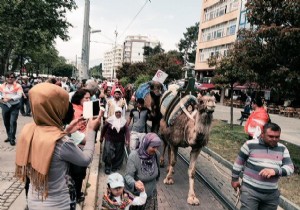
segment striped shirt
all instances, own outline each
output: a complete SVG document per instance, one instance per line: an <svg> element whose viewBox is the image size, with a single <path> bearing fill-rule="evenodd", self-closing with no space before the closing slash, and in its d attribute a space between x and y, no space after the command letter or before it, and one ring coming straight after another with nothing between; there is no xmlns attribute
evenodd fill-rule
<svg viewBox="0 0 300 210"><path fill-rule="evenodd" d="M287 176L291 175L294 171L294 166L290 157L288 149L282 144L278 143L276 147L270 147L266 145L262 139L255 139L245 142L243 145L234 164L232 172L232 181L238 181L241 172L244 167L243 178L243 183L249 187L257 191L264 193L270 192L274 191L278 189L278 180L280 176ZM274 169L276 175L269 178L265 178L259 175L259 172L265 168L269 168Z"/></svg>

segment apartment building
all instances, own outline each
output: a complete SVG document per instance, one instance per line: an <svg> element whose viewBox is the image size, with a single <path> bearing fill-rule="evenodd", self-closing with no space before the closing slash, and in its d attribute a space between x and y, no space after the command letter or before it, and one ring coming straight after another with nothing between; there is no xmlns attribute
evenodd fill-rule
<svg viewBox="0 0 300 210"><path fill-rule="evenodd" d="M123 46L124 47L123 56L123 62L133 63L138 62L143 62L145 58L144 59L143 53L144 55L144 47L147 46L151 47L152 48L156 47L159 43L158 41L154 39L147 36L137 35L126 36Z"/></svg>
<svg viewBox="0 0 300 210"><path fill-rule="evenodd" d="M203 0L201 11L201 17L198 38L198 45L197 49L195 65L196 75L197 80L201 82L208 83L210 78L213 76L213 68L208 66L207 60L210 56L215 55L226 55L227 51L232 47L234 43L237 38L237 32L240 27L246 27L247 23L240 23L241 9L243 9L243 16L246 22L245 16L246 9L245 11L244 5L246 0L241 1L239 0ZM243 8L240 6L243 5Z"/></svg>
<svg viewBox="0 0 300 210"><path fill-rule="evenodd" d="M111 49L105 52L104 55L104 59L102 72L102 76L106 78L107 79L112 79L116 78L117 73L117 69L121 66L122 66L123 56L123 46L119 45L116 45Z"/></svg>

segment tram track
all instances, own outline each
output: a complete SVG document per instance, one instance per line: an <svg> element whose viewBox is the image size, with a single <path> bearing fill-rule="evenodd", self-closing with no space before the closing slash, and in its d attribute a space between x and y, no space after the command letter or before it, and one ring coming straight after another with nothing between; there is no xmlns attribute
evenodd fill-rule
<svg viewBox="0 0 300 210"><path fill-rule="evenodd" d="M207 179L203 173L201 173L196 167L195 174L195 179L205 184L209 189L209 190L213 192L213 193L226 208L230 210L235 210L237 209L233 203L225 196L223 194L220 190L216 187ZM189 161L184 155L179 152L178 151L178 156L182 162L183 161L187 166L188 167L189 165Z"/></svg>

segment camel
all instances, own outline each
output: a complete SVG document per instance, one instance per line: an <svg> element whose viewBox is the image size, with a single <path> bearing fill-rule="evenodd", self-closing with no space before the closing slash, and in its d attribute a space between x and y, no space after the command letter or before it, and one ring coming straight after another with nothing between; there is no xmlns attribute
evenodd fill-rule
<svg viewBox="0 0 300 210"><path fill-rule="evenodd" d="M200 154L201 148L207 144L209 140L209 134L212 121L213 118L212 113L214 112L215 104L215 99L210 96L202 96L195 98L195 104L190 104L185 107L181 106L182 110L173 122L172 125L168 125L168 122L163 118L160 122L160 132L162 139L169 149L168 156L169 161L168 166L168 172L164 180L163 179L164 184L174 184L174 180L172 176L177 159L178 147L186 147L191 146L192 148L190 155L190 162L188 171L189 183L189 190L188 195L187 202L192 205L198 205L200 204L199 200L196 196L194 190L194 184L195 166L198 155ZM160 162L163 163L164 154L162 154Z"/></svg>

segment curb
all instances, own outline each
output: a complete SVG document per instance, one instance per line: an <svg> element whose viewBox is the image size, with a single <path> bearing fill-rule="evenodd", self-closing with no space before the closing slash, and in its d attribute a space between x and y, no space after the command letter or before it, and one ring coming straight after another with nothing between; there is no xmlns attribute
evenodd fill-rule
<svg viewBox="0 0 300 210"><path fill-rule="evenodd" d="M206 147L204 147L203 146L202 151L209 155L224 166L229 169L232 170L233 164L230 162L226 160L218 154ZM292 202L283 196L281 194L279 202L279 206L284 209L291 210L300 210L300 207L296 204Z"/></svg>
<svg viewBox="0 0 300 210"><path fill-rule="evenodd" d="M98 180L100 165L100 149L101 145L99 141L98 142L95 146L95 152L93 156L93 160L91 164L88 168L87 170L88 170L86 177L83 183L83 190L86 195L85 197L85 201L81 204L81 209L88 210L95 210L96 208L97 201L98 187Z"/></svg>

